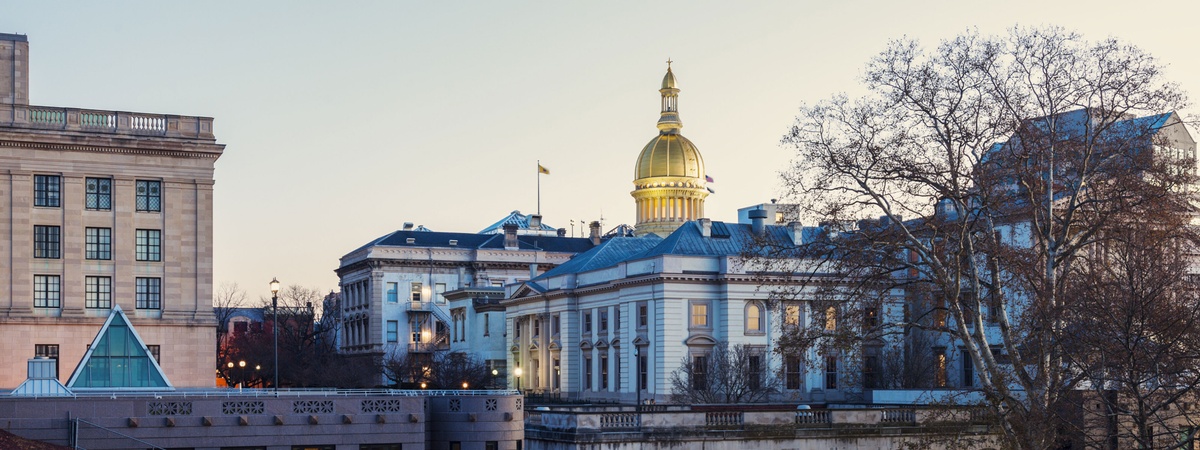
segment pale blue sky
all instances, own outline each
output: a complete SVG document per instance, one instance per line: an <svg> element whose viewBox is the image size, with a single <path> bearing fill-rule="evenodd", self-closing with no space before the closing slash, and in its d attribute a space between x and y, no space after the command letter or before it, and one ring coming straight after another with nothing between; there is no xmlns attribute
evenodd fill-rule
<svg viewBox="0 0 1200 450"><path fill-rule="evenodd" d="M933 45L972 26L991 34L1015 25L1059 24L1095 39L1114 35L1140 46L1169 64L1169 77L1196 93L1200 86L1196 23L1200 9L1186 1L1158 1L1147 7L1128 2L964 1L616 2L298 2L294 1L96 2L0 1L0 32L28 34L31 47L31 101L36 104L216 117L216 138L228 146L216 169L215 285L236 280L255 298L266 293L269 279L328 290L336 287L339 256L410 221L438 231L478 231L513 210L536 210L535 160L553 171L542 179L542 212L548 224L570 229L570 221L605 219L605 228L634 221L631 175L638 152L656 134L659 84L669 56L678 75L683 133L698 146L716 183L705 208L712 219L736 221L736 208L775 198L789 153L777 144L800 106L842 91L855 92L862 66L891 39L908 35Z"/></svg>

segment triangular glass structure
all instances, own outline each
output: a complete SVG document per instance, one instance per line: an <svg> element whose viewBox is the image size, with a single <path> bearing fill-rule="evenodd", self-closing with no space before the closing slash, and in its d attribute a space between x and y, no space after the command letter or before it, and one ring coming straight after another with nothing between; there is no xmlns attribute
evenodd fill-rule
<svg viewBox="0 0 1200 450"><path fill-rule="evenodd" d="M121 389L173 389L157 362L150 354L148 349L119 306L114 307L80 363L67 383L67 387L73 390L100 389L104 390Z"/></svg>

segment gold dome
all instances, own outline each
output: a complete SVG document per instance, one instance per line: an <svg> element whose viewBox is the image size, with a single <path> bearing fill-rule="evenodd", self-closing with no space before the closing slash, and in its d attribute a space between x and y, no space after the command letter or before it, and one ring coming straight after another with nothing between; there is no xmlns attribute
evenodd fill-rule
<svg viewBox="0 0 1200 450"><path fill-rule="evenodd" d="M661 89L677 89L677 85L675 77L669 66L668 70L663 79Z"/></svg>
<svg viewBox="0 0 1200 450"><path fill-rule="evenodd" d="M635 180L653 177L686 177L702 179L705 175L705 168L703 160L696 146L688 139L677 133L662 133L651 140L644 148L638 158L635 168Z"/></svg>

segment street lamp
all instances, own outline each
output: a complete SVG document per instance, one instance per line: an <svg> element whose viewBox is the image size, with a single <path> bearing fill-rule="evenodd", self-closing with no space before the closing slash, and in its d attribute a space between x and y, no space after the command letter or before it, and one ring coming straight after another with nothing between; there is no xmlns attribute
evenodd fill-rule
<svg viewBox="0 0 1200 450"><path fill-rule="evenodd" d="M245 388L246 380L245 371L246 363L244 360L240 360L238 364L240 371L240 381L241 387Z"/></svg>
<svg viewBox="0 0 1200 450"><path fill-rule="evenodd" d="M274 391L278 396L279 377L278 372L279 368L278 359L278 329L277 308L279 287L280 283L274 276L269 284L272 295L273 330L274 365Z"/></svg>
<svg viewBox="0 0 1200 450"><path fill-rule="evenodd" d="M227 363L227 365L229 378L233 379L232 378L232 374L233 374L232 370L234 366L234 362L231 361ZM233 387L235 386L231 386L229 387ZM236 382L235 385L236 387Z"/></svg>
<svg viewBox="0 0 1200 450"><path fill-rule="evenodd" d="M466 381L465 380L462 384L462 388L465 390L468 389L469 383Z"/></svg>
<svg viewBox="0 0 1200 450"><path fill-rule="evenodd" d="M498 375L499 374L498 369L492 369L491 374L492 372L493 378L491 388L491 389L495 389L498 387L498 383L497 379Z"/></svg>
<svg viewBox="0 0 1200 450"><path fill-rule="evenodd" d="M516 378L516 386L518 391L520 391L520 379L523 373L523 372L522 368L518 367L514 369L514 374Z"/></svg>

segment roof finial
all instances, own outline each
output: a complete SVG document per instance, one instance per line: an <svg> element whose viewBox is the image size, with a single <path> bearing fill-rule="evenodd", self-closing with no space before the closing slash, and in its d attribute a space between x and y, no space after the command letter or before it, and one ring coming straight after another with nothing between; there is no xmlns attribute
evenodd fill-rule
<svg viewBox="0 0 1200 450"><path fill-rule="evenodd" d="M671 63L673 62L670 57L669 57L667 61L666 61L668 65L668 70L672 69L671 68Z"/></svg>

